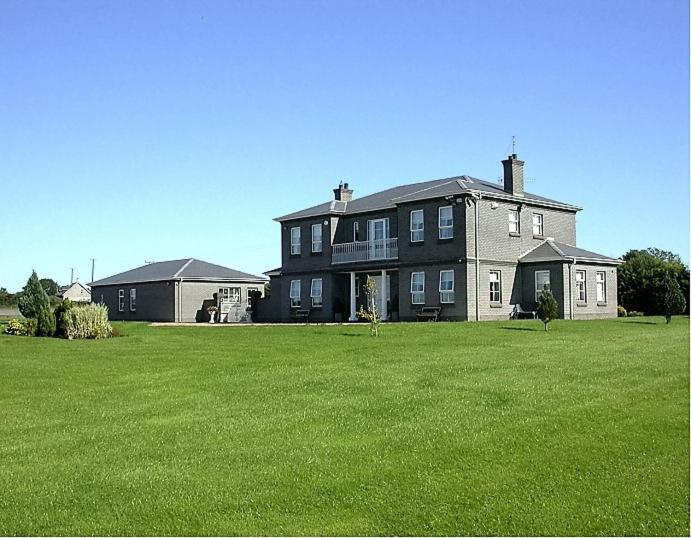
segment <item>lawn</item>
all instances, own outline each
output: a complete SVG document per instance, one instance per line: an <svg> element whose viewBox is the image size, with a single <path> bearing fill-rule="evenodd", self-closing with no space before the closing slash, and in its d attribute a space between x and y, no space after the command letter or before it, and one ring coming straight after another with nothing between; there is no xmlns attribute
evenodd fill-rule
<svg viewBox="0 0 691 538"><path fill-rule="evenodd" d="M556 322L547 334L539 322L386 324L379 339L369 337L367 326L195 327L152 328L142 324L118 324L122 336L101 342L0 336L0 535L269 535L689 535L689 319L676 317L669 327L660 317L585 322Z"/></svg>

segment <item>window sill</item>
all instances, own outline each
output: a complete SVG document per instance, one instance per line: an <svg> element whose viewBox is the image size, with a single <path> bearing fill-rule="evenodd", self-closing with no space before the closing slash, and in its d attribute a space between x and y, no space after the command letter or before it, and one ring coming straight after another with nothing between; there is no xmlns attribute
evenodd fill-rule
<svg viewBox="0 0 691 538"><path fill-rule="evenodd" d="M451 302L445 301L447 302L440 301L440 304L444 305L455 304L455 301L449 301Z"/></svg>
<svg viewBox="0 0 691 538"><path fill-rule="evenodd" d="M587 302L577 302L576 305L578 307L587 307Z"/></svg>
<svg viewBox="0 0 691 538"><path fill-rule="evenodd" d="M500 303L490 303L490 308L503 308L503 305Z"/></svg>
<svg viewBox="0 0 691 538"><path fill-rule="evenodd" d="M424 245L424 240L420 240L418 241L411 241L409 242L409 246L413 247L414 246L419 246Z"/></svg>
<svg viewBox="0 0 691 538"><path fill-rule="evenodd" d="M516 232L509 232L509 237L520 237L521 235L520 233Z"/></svg>
<svg viewBox="0 0 691 538"><path fill-rule="evenodd" d="M301 254L292 254L292 252L289 256L289 258L297 258L301 257Z"/></svg>
<svg viewBox="0 0 691 538"><path fill-rule="evenodd" d="M452 237L438 238L438 241L441 242L448 242L453 240L454 239L453 235Z"/></svg>
<svg viewBox="0 0 691 538"><path fill-rule="evenodd" d="M544 240L545 238L545 236L543 235L533 235L534 240L535 239Z"/></svg>
<svg viewBox="0 0 691 538"><path fill-rule="evenodd" d="M597 306L607 306L608 304L609 303L605 302L598 301L597 304Z"/></svg>
<svg viewBox="0 0 691 538"><path fill-rule="evenodd" d="M311 256L321 256L323 255L323 251L313 252L315 251L311 252Z"/></svg>

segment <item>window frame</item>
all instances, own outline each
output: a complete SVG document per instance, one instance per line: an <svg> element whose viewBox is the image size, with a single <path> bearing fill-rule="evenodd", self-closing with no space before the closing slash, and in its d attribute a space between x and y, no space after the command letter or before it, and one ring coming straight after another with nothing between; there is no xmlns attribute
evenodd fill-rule
<svg viewBox="0 0 691 538"><path fill-rule="evenodd" d="M451 304L455 303L455 271L452 269L445 270L439 270L439 298L441 304ZM451 288L442 290L443 274L446 273L451 273ZM450 294L450 300L447 296L446 300L444 300L445 294Z"/></svg>
<svg viewBox="0 0 691 538"><path fill-rule="evenodd" d="M538 274L542 274L547 273L548 276L547 283L549 287L547 288L551 291L551 270L536 270L534 274L535 294L535 301L537 304L539 296L543 289L538 287Z"/></svg>
<svg viewBox="0 0 691 538"><path fill-rule="evenodd" d="M118 289L118 311L120 312L124 312L125 308L125 290L123 289Z"/></svg>
<svg viewBox="0 0 691 538"><path fill-rule="evenodd" d="M508 228L509 234L520 235L520 213L518 209L509 209L508 220ZM515 221L512 221L512 216L515 216ZM515 230L512 230L512 225L515 225Z"/></svg>
<svg viewBox="0 0 691 538"><path fill-rule="evenodd" d="M136 300L137 292L136 288L130 288L129 291L129 308L130 312L136 312Z"/></svg>
<svg viewBox="0 0 691 538"><path fill-rule="evenodd" d="M532 225L533 237L544 237L544 214L540 213L532 213ZM539 225L535 221L536 217L540 218L539 219ZM539 233L536 233L536 226L539 226Z"/></svg>
<svg viewBox="0 0 691 538"><path fill-rule="evenodd" d="M259 291L259 288L257 287L247 287L246 290L246 303L248 307L251 307L250 300L251 297L250 292L255 291Z"/></svg>
<svg viewBox="0 0 691 538"><path fill-rule="evenodd" d="M411 304L416 305L425 305L425 271L417 271L415 272L411 272L410 283ZM414 290L413 288L415 275L422 275L421 288L420 290ZM421 295L422 301L415 301L416 295Z"/></svg>
<svg viewBox="0 0 691 538"><path fill-rule="evenodd" d="M323 226L321 222L319 223L311 225L311 253L323 253ZM319 230L319 237L318 241L315 241L315 228ZM315 245L318 245L318 248L315 249Z"/></svg>
<svg viewBox="0 0 691 538"><path fill-rule="evenodd" d="M297 256L301 255L301 226L290 227L290 256ZM297 242L294 241L294 231L297 230Z"/></svg>
<svg viewBox="0 0 691 538"><path fill-rule="evenodd" d="M321 308L323 305L323 278L311 278L310 292L311 304L312 308ZM315 295L315 283L319 281L319 295ZM318 302L315 302L315 299L318 299Z"/></svg>
<svg viewBox="0 0 691 538"><path fill-rule="evenodd" d="M607 300L607 286L606 271L596 271L596 276L595 280L596 284L596 300L598 304L606 304ZM600 298L600 290L602 293L602 298ZM601 275L602 279L600 281L599 279Z"/></svg>
<svg viewBox="0 0 691 538"><path fill-rule="evenodd" d="M489 291L489 300L490 304L498 305L502 305L502 277L501 270L496 270L494 269L489 271L488 281L489 285L488 287ZM492 279L493 274L497 274L496 280ZM496 289L493 289L493 285L496 285ZM492 298L495 294L497 298Z"/></svg>
<svg viewBox="0 0 691 538"><path fill-rule="evenodd" d="M289 296L290 300L290 308L301 308L301 279L290 280ZM297 295L294 295L293 292L294 284L297 283Z"/></svg>
<svg viewBox="0 0 691 538"><path fill-rule="evenodd" d="M440 206L438 209L438 236L440 240L444 240L453 239L454 235L454 219L453 208L452 204L447 206ZM442 210L446 210L447 208L450 212L450 224L442 226L442 215L441 217ZM444 237L442 232L446 230L450 231L450 235Z"/></svg>
<svg viewBox="0 0 691 538"><path fill-rule="evenodd" d="M241 287L237 286L230 286L226 289L228 289L228 300L230 304L234 305L238 305L242 303L242 292ZM237 300L232 299L235 295L234 290L237 290Z"/></svg>
<svg viewBox="0 0 691 538"><path fill-rule="evenodd" d="M360 233L359 220L358 222L357 220L353 222L353 242L358 242L360 239Z"/></svg>
<svg viewBox="0 0 691 538"><path fill-rule="evenodd" d="M577 303L587 303L587 278L585 270L575 270L575 279L576 299ZM579 280L579 275L582 275L582 280Z"/></svg>
<svg viewBox="0 0 691 538"><path fill-rule="evenodd" d="M424 231L425 233L424 224L424 209L416 209L410 211L409 219L410 237L410 243L417 243L424 242ZM413 214L417 214L421 214L420 228L413 228ZM414 234L419 234L421 238L416 240Z"/></svg>

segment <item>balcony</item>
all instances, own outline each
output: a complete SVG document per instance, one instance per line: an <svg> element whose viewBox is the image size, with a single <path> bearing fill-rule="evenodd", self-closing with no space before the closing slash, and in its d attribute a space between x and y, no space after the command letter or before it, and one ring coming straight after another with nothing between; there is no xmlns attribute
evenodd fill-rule
<svg viewBox="0 0 691 538"><path fill-rule="evenodd" d="M398 247L397 238L388 238L365 241L361 241L346 243L332 245L332 264L359 262L363 262L379 260L389 260L398 258Z"/></svg>

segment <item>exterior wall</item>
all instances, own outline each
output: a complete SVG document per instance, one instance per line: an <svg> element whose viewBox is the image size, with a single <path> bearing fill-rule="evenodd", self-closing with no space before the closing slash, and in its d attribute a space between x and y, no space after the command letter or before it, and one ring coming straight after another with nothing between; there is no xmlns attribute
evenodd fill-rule
<svg viewBox="0 0 691 538"><path fill-rule="evenodd" d="M259 321L266 321L290 322L295 320L295 314L297 310L310 310L310 321L317 322L334 322L334 303L337 297L342 301L343 291L336 274L324 271L319 272L295 273L272 278L272 298L266 303L260 303ZM310 295L311 291L311 281L315 278L322 278L322 306L313 308ZM290 304L290 280L301 280L301 304L299 308L292 308ZM275 287L274 282L279 282Z"/></svg>
<svg viewBox="0 0 691 538"><path fill-rule="evenodd" d="M550 284L551 290L558 304L558 314L559 318L569 317L568 264L561 262L551 262L547 263L541 263L521 264L522 298L521 304L525 310L534 310L537 308L535 283L535 271L550 270Z"/></svg>
<svg viewBox="0 0 691 538"><path fill-rule="evenodd" d="M617 292L617 267L608 265L574 264L570 265L571 291L573 319L591 319L617 317L617 307L618 303ZM606 302L597 302L596 297L596 272L605 271L606 291ZM576 271L582 270L586 272L586 301L582 302L578 301L576 286Z"/></svg>
<svg viewBox="0 0 691 538"><path fill-rule="evenodd" d="M240 305L232 305L227 322L237 322L246 320L248 301L248 289L256 288L263 292L263 284L259 283L233 282L201 282L183 281L176 284L178 299L174 320L182 322L209 322L209 315L206 309L210 306L218 304L218 293L220 288L231 287L239 287L241 291L241 300ZM216 320L221 321L217 315Z"/></svg>
<svg viewBox="0 0 691 538"><path fill-rule="evenodd" d="M73 285L62 294L63 300L68 299L74 302L91 302L91 295L89 292L79 285Z"/></svg>
<svg viewBox="0 0 691 538"><path fill-rule="evenodd" d="M282 268L284 272L300 272L318 270L325 270L331 266L331 240L333 233L332 226L336 220L325 216L312 218L281 223L281 240ZM312 241L311 226L315 224L322 224L322 253L311 253ZM297 255L291 255L291 231L292 227L301 227L301 253Z"/></svg>
<svg viewBox="0 0 691 538"><path fill-rule="evenodd" d="M417 313L424 307L441 306L440 320L468 320L467 312L466 263L457 263L409 265L400 268L398 278L399 320L404 321L415 321ZM441 270L450 270L454 269L454 304L440 303L439 282ZM411 291L411 273L423 271L425 275L425 304L412 304Z"/></svg>
<svg viewBox="0 0 691 538"><path fill-rule="evenodd" d="M353 229L356 221L359 226L359 236L358 241L367 241L367 236L368 226L367 221L376 219L389 218L389 237L394 238L399 236L399 225L397 217L397 211L393 209L379 211L349 216L340 216L334 237L334 244L348 243L355 241Z"/></svg>
<svg viewBox="0 0 691 538"><path fill-rule="evenodd" d="M175 282L150 282L148 283L140 283L92 287L92 302L99 303L104 302L109 310L109 320L114 321L175 321L175 301L176 289ZM124 312L118 312L118 292L124 289L125 299ZM129 304L130 289L136 289L136 310L131 312Z"/></svg>

